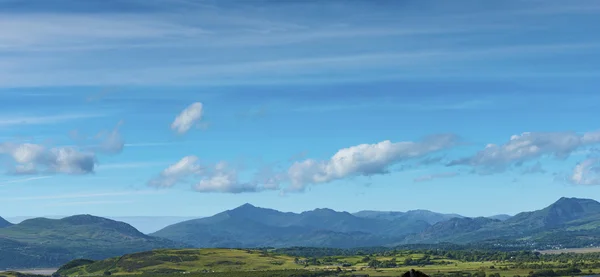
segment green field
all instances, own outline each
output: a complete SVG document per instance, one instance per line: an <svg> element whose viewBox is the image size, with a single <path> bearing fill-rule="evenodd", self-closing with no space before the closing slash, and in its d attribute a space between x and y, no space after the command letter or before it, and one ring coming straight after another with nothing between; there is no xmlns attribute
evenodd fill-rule
<svg viewBox="0 0 600 277"><path fill-rule="evenodd" d="M431 275L450 275L458 273L479 274L484 273L488 276L504 276L508 277L521 276L561 276L590 275L600 271L600 265L597 254L574 254L546 255L528 252L515 257L511 253L497 252L479 254L455 252L442 253L434 252L398 251L394 252L368 255L309 257L295 256L263 250L219 249L186 249L182 250L158 250L131 254L100 261L76 260L64 266L57 272L62 276L138 275L143 274L164 275L185 274L214 276L220 272L238 276L258 276L265 272L279 272L284 276L288 276L290 272L309 272L318 273L323 272L336 275L348 275L367 274L371 276L398 276L411 269L416 269ZM542 270L553 270L557 272L550 275Z"/></svg>
<svg viewBox="0 0 600 277"><path fill-rule="evenodd" d="M593 253L600 252L600 248L595 248L597 247L593 248L569 248L565 249L549 250L540 251L540 253L547 254L552 254L571 253Z"/></svg>

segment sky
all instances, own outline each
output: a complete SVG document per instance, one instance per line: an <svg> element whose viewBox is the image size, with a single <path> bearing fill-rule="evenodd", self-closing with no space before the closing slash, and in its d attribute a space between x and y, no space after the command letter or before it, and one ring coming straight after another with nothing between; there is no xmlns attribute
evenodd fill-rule
<svg viewBox="0 0 600 277"><path fill-rule="evenodd" d="M152 0L90 0L22 1L0 0L0 197L0 217L88 214L103 216L207 216L248 203L258 206L296 212L326 207L342 211L376 210L399 211L421 209L472 216L511 214L543 208L563 196L600 199L600 7L599 1L513 1L396 1Z"/></svg>

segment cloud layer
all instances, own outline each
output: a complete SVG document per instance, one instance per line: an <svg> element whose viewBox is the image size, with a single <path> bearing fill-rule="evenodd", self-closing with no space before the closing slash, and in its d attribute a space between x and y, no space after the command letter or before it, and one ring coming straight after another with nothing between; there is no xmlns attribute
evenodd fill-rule
<svg viewBox="0 0 600 277"><path fill-rule="evenodd" d="M578 134L574 132L549 132L545 133L539 132L527 132L520 135L513 135L507 143L501 145L489 144L482 150L478 151L475 155L468 157L451 161L448 166L463 165L472 166L477 173L493 173L502 172L514 166L519 166L526 162L531 161L546 156L550 156L560 159L565 159L573 152L579 148L595 144L600 143L600 132L590 132L582 134Z"/></svg>

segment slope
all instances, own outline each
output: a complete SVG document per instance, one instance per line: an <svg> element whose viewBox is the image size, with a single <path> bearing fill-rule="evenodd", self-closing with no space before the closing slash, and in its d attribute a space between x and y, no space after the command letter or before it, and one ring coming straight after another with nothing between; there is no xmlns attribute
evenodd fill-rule
<svg viewBox="0 0 600 277"><path fill-rule="evenodd" d="M554 203L540 210L520 213L503 221L486 218L468 219L453 219L435 224L420 234L407 237L403 242L408 243L427 243L444 242L463 243L474 242L492 239L519 240L532 241L542 243L585 243L580 241L570 241L566 238L570 236L592 241L596 238L600 238L600 203L590 199L568 198L563 197Z"/></svg>
<svg viewBox="0 0 600 277"><path fill-rule="evenodd" d="M427 210L410 210L406 212L386 211L378 211L366 210L364 211L360 211L353 214L358 217L368 218L385 219L389 220L414 221L424 221L430 224L433 224L444 221L454 218L462 218L465 217L457 214L448 214L438 213Z"/></svg>
<svg viewBox="0 0 600 277"><path fill-rule="evenodd" d="M256 250L212 249L182 249L180 250L157 250L126 255L95 262L82 260L72 262L60 268L57 273L62 276L69 276L104 275L105 272L109 272L113 275L120 274L161 273L200 272L207 270L218 272L229 271L281 270L290 269L301 269L302 266L294 262L294 258L286 255L279 255Z"/></svg>
<svg viewBox="0 0 600 277"><path fill-rule="evenodd" d="M21 255L28 255L30 249L37 249L40 256L52 256L52 258L45 258L41 263L46 266L55 266L77 257L83 257L93 259L101 259L130 252L143 251L158 248L171 248L184 246L180 243L175 243L168 240L145 235L125 223L88 215L78 215L57 220L53 219L39 218L26 220L18 224L0 229L0 238L10 243L10 247L3 244L2 251L6 256L11 253L16 257L1 260L10 266L21 263L21 259L16 256Z"/></svg>
<svg viewBox="0 0 600 277"><path fill-rule="evenodd" d="M0 228L3 228L8 227L14 225L3 218L1 217L0 217Z"/></svg>

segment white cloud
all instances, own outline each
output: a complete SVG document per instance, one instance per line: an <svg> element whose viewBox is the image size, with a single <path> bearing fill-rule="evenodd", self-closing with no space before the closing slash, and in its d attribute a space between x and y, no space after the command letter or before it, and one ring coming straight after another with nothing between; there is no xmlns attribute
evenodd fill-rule
<svg viewBox="0 0 600 277"><path fill-rule="evenodd" d="M239 181L237 172L235 169L229 168L228 164L224 162L220 162L215 165L213 170L198 182L193 188L199 192L209 192L234 193L255 192L261 189L255 183L244 183Z"/></svg>
<svg viewBox="0 0 600 277"><path fill-rule="evenodd" d="M452 161L448 164L449 166L458 165L469 165L475 168L475 170L481 173L491 173L504 171L512 166L516 165L545 156L552 156L559 159L565 159L577 149L594 144L600 143L600 132L590 132L582 134L578 134L574 132L559 132L537 133L527 132L520 135L513 135L508 142L502 145L489 144L482 150L470 157Z"/></svg>
<svg viewBox="0 0 600 277"><path fill-rule="evenodd" d="M198 192L239 193L264 191L265 190L275 190L279 188L279 183L281 180L276 177L270 176L263 178L258 177L251 181L247 182L240 181L238 169L231 166L225 162L220 162L213 165L201 165L196 156L187 156L182 159L161 172L161 174L148 182L148 186L168 188L181 183L192 183L192 189Z"/></svg>
<svg viewBox="0 0 600 277"><path fill-rule="evenodd" d="M590 158L583 161L576 165L570 178L570 180L573 184L582 185L600 185L600 160L597 158Z"/></svg>
<svg viewBox="0 0 600 277"><path fill-rule="evenodd" d="M454 172L447 172L443 173L439 173L421 176L418 177L413 180L415 182L422 182L429 181L440 178L447 178L454 177L458 175L458 173Z"/></svg>
<svg viewBox="0 0 600 277"><path fill-rule="evenodd" d="M14 166L13 173L22 174L33 174L41 172L75 174L82 174L93 173L96 160L95 155L90 152L82 152L72 147L60 147L48 148L42 145L27 143L20 144L6 143L0 144L0 154L8 155L15 162Z"/></svg>
<svg viewBox="0 0 600 277"><path fill-rule="evenodd" d="M457 144L458 138L453 135L435 135L418 142L398 142L394 143L388 140L373 144L363 144L339 150L338 152L329 159L324 161L320 161L309 159L299 162L295 162L288 170L289 179L291 183L287 190L292 191L304 191L307 185L312 184L325 183L344 178L361 175L366 176L389 173L388 167L399 162L412 159L424 157L429 154L442 150L447 149Z"/></svg>
<svg viewBox="0 0 600 277"><path fill-rule="evenodd" d="M155 187L171 187L177 184L177 183L184 182L193 176L197 176L203 172L203 168L198 161L198 157L194 156L186 156L180 160L176 163L171 165L161 172L160 175L152 179L148 183L149 185Z"/></svg>
<svg viewBox="0 0 600 277"><path fill-rule="evenodd" d="M170 128L179 134L184 134L188 132L197 122L201 120L203 111L203 105L199 102L195 102L182 111L175 119Z"/></svg>

